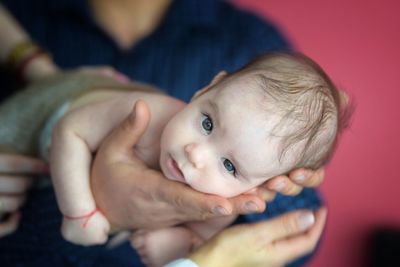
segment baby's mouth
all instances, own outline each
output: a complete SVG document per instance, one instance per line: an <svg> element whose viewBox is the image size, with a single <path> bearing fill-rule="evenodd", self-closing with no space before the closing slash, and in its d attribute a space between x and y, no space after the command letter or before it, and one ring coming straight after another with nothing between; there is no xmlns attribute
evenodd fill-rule
<svg viewBox="0 0 400 267"><path fill-rule="evenodd" d="M184 182L186 182L185 179L183 172L182 172L177 163L171 155L170 161L171 160L170 164L171 170L176 178L177 178L177 181Z"/></svg>

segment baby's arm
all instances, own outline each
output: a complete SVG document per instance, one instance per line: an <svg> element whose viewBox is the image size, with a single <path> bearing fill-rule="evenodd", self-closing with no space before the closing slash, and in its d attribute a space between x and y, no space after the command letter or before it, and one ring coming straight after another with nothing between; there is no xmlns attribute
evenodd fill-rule
<svg viewBox="0 0 400 267"><path fill-rule="evenodd" d="M50 166L55 190L60 209L64 216L62 227L62 233L65 239L71 242L84 245L100 244L106 242L109 229L109 223L102 213L97 210L93 195L90 186L90 168L92 160L92 154L96 151L99 144L115 125L121 121L130 112L134 99L130 102L128 92L110 91L96 91L86 95L71 104L71 109L57 124L54 128L51 147ZM121 97L125 99L121 105Z"/></svg>

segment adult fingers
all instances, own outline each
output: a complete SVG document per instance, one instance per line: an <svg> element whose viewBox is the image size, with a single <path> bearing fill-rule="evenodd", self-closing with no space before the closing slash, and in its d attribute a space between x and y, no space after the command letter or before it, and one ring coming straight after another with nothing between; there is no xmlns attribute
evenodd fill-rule
<svg viewBox="0 0 400 267"><path fill-rule="evenodd" d="M26 196L24 195L7 195L1 194L0 197L0 212L2 213L13 212L19 210L19 209L24 203L26 199Z"/></svg>
<svg viewBox="0 0 400 267"><path fill-rule="evenodd" d="M276 192L268 189L264 187L259 187L259 189L258 189L263 200L268 203L268 202L272 202L275 198L276 196Z"/></svg>
<svg viewBox="0 0 400 267"><path fill-rule="evenodd" d="M323 181L325 176L325 172L323 167L322 167L314 171L315 170L301 168L294 170L287 176L283 175L275 177L265 183L265 187L271 190L279 192L286 195L296 195L302 191L303 187L318 187Z"/></svg>
<svg viewBox="0 0 400 267"><path fill-rule="evenodd" d="M298 185L289 179L289 177L284 175L280 175L269 180L264 184L265 187L271 190L273 190L282 194L287 195L293 196L298 194L302 191L303 187Z"/></svg>
<svg viewBox="0 0 400 267"><path fill-rule="evenodd" d="M5 221L0 223L0 238L12 233L17 229L20 219L20 213L14 213L10 215L10 217Z"/></svg>
<svg viewBox="0 0 400 267"><path fill-rule="evenodd" d="M325 176L325 171L323 167L322 167L314 171L314 170L309 169L303 169L303 168L292 171L289 175L290 180L294 182L299 185L307 187L316 187L320 185L323 181Z"/></svg>
<svg viewBox="0 0 400 267"><path fill-rule="evenodd" d="M254 224L253 227L254 231L258 232L266 242L266 244L270 242L290 237L296 235L305 231L311 227L315 223L315 219L314 215L311 211L305 210L297 210L283 215L278 217L271 220L266 221Z"/></svg>
<svg viewBox="0 0 400 267"><path fill-rule="evenodd" d="M327 208L320 208L315 214L315 222L313 226L309 230L302 234L284 239L275 242L274 247L276 251L285 251L282 257L287 257L285 262L291 261L297 258L313 251L315 247L319 240L326 222L327 212Z"/></svg>
<svg viewBox="0 0 400 267"><path fill-rule="evenodd" d="M37 174L41 174L48 173L48 167L46 163L41 160L34 158L26 156L14 154L0 154L0 173L6 173L11 174L18 173Z"/></svg>
<svg viewBox="0 0 400 267"><path fill-rule="evenodd" d="M191 220L203 220L215 217L232 214L233 208L228 199L218 196L201 193L181 183L167 181L158 192L161 201L172 205L175 209L176 213L176 219L180 222Z"/></svg>
<svg viewBox="0 0 400 267"><path fill-rule="evenodd" d="M232 213L235 214L242 214L257 213L262 212L265 210L266 206L265 200L263 199L264 195L261 195L261 191L257 191L259 192L256 194L242 194L238 196L229 199L230 202L232 206Z"/></svg>
<svg viewBox="0 0 400 267"><path fill-rule="evenodd" d="M207 219L215 217L236 214L247 214L251 213L262 212L265 210L266 206L265 202L260 194L244 194L228 199L222 197L199 193L183 185L182 190L176 190L164 191L164 197L167 198L183 211L184 219L198 220Z"/></svg>
<svg viewBox="0 0 400 267"><path fill-rule="evenodd" d="M149 123L150 118L150 114L149 109L147 105L144 101L140 100L135 103L133 110L121 124L115 128L109 138L107 138L108 146L109 149L113 149L116 151L123 151L127 150L131 151L131 149L138 141L145 131Z"/></svg>
<svg viewBox="0 0 400 267"><path fill-rule="evenodd" d="M31 178L26 176L20 176L4 175L0 175L0 195L1 193L12 194L20 194L25 192L32 186L33 182Z"/></svg>

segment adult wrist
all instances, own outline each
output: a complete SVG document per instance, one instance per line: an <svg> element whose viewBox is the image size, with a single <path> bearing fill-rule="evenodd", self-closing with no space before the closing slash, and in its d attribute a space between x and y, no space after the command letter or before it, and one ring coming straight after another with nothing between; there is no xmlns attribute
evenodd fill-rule
<svg viewBox="0 0 400 267"><path fill-rule="evenodd" d="M188 257L192 262L196 263L197 266L202 267L215 267L222 266L217 263L215 263L215 258L213 254L213 251L214 247L210 244L205 246L201 246L192 252Z"/></svg>
<svg viewBox="0 0 400 267"><path fill-rule="evenodd" d="M58 73L60 69L56 66L50 57L41 56L43 57L38 57L34 59L26 66L24 71L21 75L22 79L28 82L32 82L33 81L38 80L44 77Z"/></svg>
<svg viewBox="0 0 400 267"><path fill-rule="evenodd" d="M39 46L30 40L23 40L13 46L8 53L5 61L6 65L10 71L17 75L17 77L23 81L32 81L47 75L55 73L58 69L55 65L48 52L47 52Z"/></svg>

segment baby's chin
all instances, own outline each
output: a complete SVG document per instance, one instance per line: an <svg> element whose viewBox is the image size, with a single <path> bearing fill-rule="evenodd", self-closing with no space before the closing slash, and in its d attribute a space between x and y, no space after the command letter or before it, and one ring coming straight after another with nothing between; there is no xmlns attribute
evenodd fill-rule
<svg viewBox="0 0 400 267"><path fill-rule="evenodd" d="M192 184L190 182L188 178L188 183L186 184L192 188L197 191L205 194L214 195L225 198L229 198L237 196L241 194L243 192L224 191L219 191L214 188L205 187L204 185Z"/></svg>

